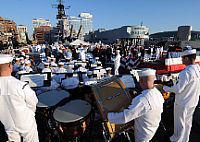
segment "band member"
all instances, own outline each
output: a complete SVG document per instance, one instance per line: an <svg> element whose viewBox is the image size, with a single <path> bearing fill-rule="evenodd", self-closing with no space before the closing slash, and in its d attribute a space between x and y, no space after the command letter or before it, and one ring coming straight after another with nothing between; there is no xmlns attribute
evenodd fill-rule
<svg viewBox="0 0 200 142"><path fill-rule="evenodd" d="M182 57L182 61L186 66L186 68L182 71L179 74L177 82L173 86L169 87L170 86L164 86L163 89L167 92L174 92L175 94L174 115L174 134L169 139L173 142L188 142L189 140L189 135L191 130L192 124L193 114L198 103L200 91L200 86L199 88L200 80L200 68L198 64L195 64L196 54L196 50L191 48L190 46L186 46L184 50L181 55Z"/></svg>
<svg viewBox="0 0 200 142"><path fill-rule="evenodd" d="M120 50L116 50L116 57L114 59L114 75L119 75L120 59L121 59Z"/></svg>
<svg viewBox="0 0 200 142"><path fill-rule="evenodd" d="M38 137L37 127L35 119L35 115L36 105L38 101L38 100L35 93L27 84L27 83L21 81L11 76L12 68L12 63L13 57L10 55L0 54L0 120L3 124L5 128L6 132L8 136L8 140L11 141L17 142L21 142L21 137L23 138L23 142L39 142Z"/></svg>
<svg viewBox="0 0 200 142"><path fill-rule="evenodd" d="M141 87L143 90L140 95L136 96L132 101L128 108L123 110L122 112L109 112L107 116L109 121L112 123L121 124L123 124L132 121L134 118L134 130L135 142L148 142L151 140L159 126L159 124L161 120L161 114L163 110L163 106L164 100L161 93L154 87L155 74L155 70L146 68L138 72L140 78L139 79L139 83Z"/></svg>
<svg viewBox="0 0 200 142"><path fill-rule="evenodd" d="M31 67L31 62L32 61L28 60L26 61L25 62L25 69L27 73L33 72L33 69Z"/></svg>
<svg viewBox="0 0 200 142"><path fill-rule="evenodd" d="M58 65L59 66L56 72L57 73L66 73L67 71L64 67L64 63L63 62L59 62Z"/></svg>
<svg viewBox="0 0 200 142"><path fill-rule="evenodd" d="M51 70L49 66L49 64L50 63L46 62L44 64L44 70L43 68L42 73L47 72L51 72Z"/></svg>
<svg viewBox="0 0 200 142"><path fill-rule="evenodd" d="M95 84L97 83L96 79L93 78L92 75L93 77L93 72L91 71L87 71L87 76L84 80L84 85L88 85Z"/></svg>

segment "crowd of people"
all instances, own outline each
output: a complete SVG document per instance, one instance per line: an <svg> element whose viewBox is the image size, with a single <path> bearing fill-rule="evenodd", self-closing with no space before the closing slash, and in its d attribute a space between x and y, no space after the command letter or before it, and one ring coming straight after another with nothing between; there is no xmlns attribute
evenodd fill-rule
<svg viewBox="0 0 200 142"><path fill-rule="evenodd" d="M39 142L36 120L35 122L35 116L36 106L38 101L37 97L37 93L44 91L54 90L60 87L67 90L71 93L79 87L79 85L89 85L98 83L98 81L112 77L114 75L120 75L119 67L125 65L129 70L136 68L139 60L144 57L142 49L127 48L125 49L115 46L114 47L110 46L97 45L94 47L90 47L81 45L77 47L66 47L61 44L50 45L52 46L39 45L29 47L29 52L33 54L25 54L23 50L14 56L10 55L0 54L0 120L4 127L7 134L7 139L11 141L20 142L22 138L24 142ZM156 71L148 68L138 70L139 80L139 84L143 92L133 99L129 107L118 113L114 112L105 112L109 121L118 124L123 124L133 120L135 121L134 128L135 142L149 142L155 134L159 126L161 119L161 114L163 111L163 106L164 100L161 93L155 88L154 83L156 76ZM188 46L187 46L181 54L183 64L187 66L184 70L180 72L176 83L171 86L164 86L163 90L167 92L175 92L174 115L174 133L170 140L172 142L188 142L192 123L192 119L195 108L198 103L200 92L199 86L200 80L200 69L199 65L195 64L196 54L196 50ZM21 75L34 72L37 73L51 73L51 85L47 87L41 87L39 92L34 92L28 84L19 80ZM160 56L162 48L160 48L156 57ZM125 64L123 64L123 59L126 59ZM126 61L132 59L130 63ZM63 78L63 73L67 75Z"/></svg>

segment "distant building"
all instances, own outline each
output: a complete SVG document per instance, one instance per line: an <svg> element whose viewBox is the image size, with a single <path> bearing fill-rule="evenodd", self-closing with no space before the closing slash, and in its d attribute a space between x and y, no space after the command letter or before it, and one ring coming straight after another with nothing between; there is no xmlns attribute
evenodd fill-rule
<svg viewBox="0 0 200 142"><path fill-rule="evenodd" d="M69 32L72 32L71 35L76 36L78 32L81 25L81 18L79 17L71 16L68 18L69 26L71 31Z"/></svg>
<svg viewBox="0 0 200 142"><path fill-rule="evenodd" d="M82 13L78 16L81 18L82 31L83 35L92 31L93 29L92 18L94 17L89 13Z"/></svg>
<svg viewBox="0 0 200 142"><path fill-rule="evenodd" d="M200 31L192 31L192 27L190 26L179 26L177 31L167 31L155 33L150 35L150 43L157 44L161 44L165 46L170 45L168 44L173 44L173 43L177 44L182 47L186 45L191 45L195 48L200 48Z"/></svg>
<svg viewBox="0 0 200 142"><path fill-rule="evenodd" d="M28 38L27 40L28 36L28 30L27 26L21 25L19 25L17 26L19 38L19 43L25 43L26 45Z"/></svg>
<svg viewBox="0 0 200 142"><path fill-rule="evenodd" d="M51 29L53 29L49 26L41 26L36 28L35 27L34 34L34 39L37 44L42 44L46 43L49 39L51 37L49 37Z"/></svg>
<svg viewBox="0 0 200 142"><path fill-rule="evenodd" d="M92 23L93 16L89 13L81 13L78 17L72 16L68 17L69 27L74 29L71 30L71 33L72 31L74 35L80 34L81 35L85 35L87 33L91 32L93 29L93 21Z"/></svg>
<svg viewBox="0 0 200 142"><path fill-rule="evenodd" d="M47 42L45 41L48 40L51 28L51 25L50 20L42 18L38 18L40 19L34 19L32 20L33 28L34 28L33 31L33 39L35 40L34 42L39 44Z"/></svg>
<svg viewBox="0 0 200 142"><path fill-rule="evenodd" d="M177 35L177 39L181 41L187 41L191 40L191 35L192 27L190 26L179 26L178 29Z"/></svg>
<svg viewBox="0 0 200 142"><path fill-rule="evenodd" d="M50 34L48 35L46 35L46 40L49 42L47 43L53 44L51 43L59 42L60 41L59 32L59 28L58 27L54 27L50 30ZM47 39L47 37L48 37L48 38Z"/></svg>
<svg viewBox="0 0 200 142"><path fill-rule="evenodd" d="M51 25L50 20L42 18L38 18L40 19L34 19L32 20L33 28L36 28L42 26L47 26L51 27Z"/></svg>
<svg viewBox="0 0 200 142"><path fill-rule="evenodd" d="M15 22L11 20L1 17L0 18L0 43L3 44L13 44L13 41L15 44L18 40L18 37L17 26Z"/></svg>
<svg viewBox="0 0 200 142"><path fill-rule="evenodd" d="M85 40L92 42L101 42L106 44L110 44L114 43L119 42L124 45L144 45L145 40L148 40L149 38L149 28L141 25L142 26L124 26L120 28L109 30L100 29L96 31L92 32L85 36Z"/></svg>
<svg viewBox="0 0 200 142"><path fill-rule="evenodd" d="M167 31L155 33L150 35L150 39L152 40L161 41L183 41L198 40L200 39L197 35L199 35L198 31L192 31L192 27L190 26L179 26L177 31Z"/></svg>

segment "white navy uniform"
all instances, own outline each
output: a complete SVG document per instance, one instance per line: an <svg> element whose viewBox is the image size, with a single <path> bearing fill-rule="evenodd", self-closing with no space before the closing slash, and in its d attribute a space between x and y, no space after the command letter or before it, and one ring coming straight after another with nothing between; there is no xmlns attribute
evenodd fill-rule
<svg viewBox="0 0 200 142"><path fill-rule="evenodd" d="M66 73L68 71L64 68L58 68L56 71L56 73Z"/></svg>
<svg viewBox="0 0 200 142"><path fill-rule="evenodd" d="M121 56L119 53L118 56L117 54L114 60L114 75L119 75L119 71L118 71L120 66L120 62Z"/></svg>
<svg viewBox="0 0 200 142"><path fill-rule="evenodd" d="M86 53L85 55L86 51L84 48L81 48L78 50L79 54L79 59L82 59L80 60L85 61L86 59Z"/></svg>
<svg viewBox="0 0 200 142"><path fill-rule="evenodd" d="M42 71L42 73L48 72L52 72L50 68L46 67L48 68L44 68Z"/></svg>
<svg viewBox="0 0 200 142"><path fill-rule="evenodd" d="M27 66L25 66L25 69L27 73L32 72L33 72L33 69L31 67Z"/></svg>
<svg viewBox="0 0 200 142"><path fill-rule="evenodd" d="M151 89L147 89L141 92L141 94L133 99L130 106L122 112L117 113L113 113L113 112L108 113L108 119L111 123L122 124L129 122L134 119L134 128L135 142L149 142L155 134L160 122L161 118L161 114L163 111L163 106L164 100L161 93L155 88Z"/></svg>
<svg viewBox="0 0 200 142"><path fill-rule="evenodd" d="M164 86L163 89L168 92L173 92L177 95L175 95L174 114L174 134L171 138L170 137L171 141L180 142L188 142L189 140L189 136L192 124L193 114L196 106L197 106L199 98L200 92L200 86L199 88L200 80L200 69L199 65L195 64L191 64L193 65L189 65L182 71L181 71L178 77L177 83L173 86L172 87Z"/></svg>
<svg viewBox="0 0 200 142"><path fill-rule="evenodd" d="M57 67L57 64L55 62L51 62L50 65L50 66Z"/></svg>
<svg viewBox="0 0 200 142"><path fill-rule="evenodd" d="M20 81L15 78L11 76L7 76L5 77L0 77L0 119L1 121L4 125L10 141L19 142L21 142L21 135L23 138L23 142L39 142L38 137L37 127L35 119L35 115L36 105L38 101L34 91L24 82Z"/></svg>

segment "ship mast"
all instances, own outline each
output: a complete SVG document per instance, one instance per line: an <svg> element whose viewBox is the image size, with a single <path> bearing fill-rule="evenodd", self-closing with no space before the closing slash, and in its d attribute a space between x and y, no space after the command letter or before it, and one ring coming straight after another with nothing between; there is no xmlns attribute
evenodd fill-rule
<svg viewBox="0 0 200 142"><path fill-rule="evenodd" d="M52 6L55 8L57 8L58 12L56 16L56 18L58 21L57 25L58 31L58 41L64 42L65 39L67 35L68 30L67 32L67 25L68 27L67 22L67 17L65 13L65 9L70 9L69 8L71 7L69 6L66 8L65 8L64 3L64 1L62 0L57 0L58 4Z"/></svg>

